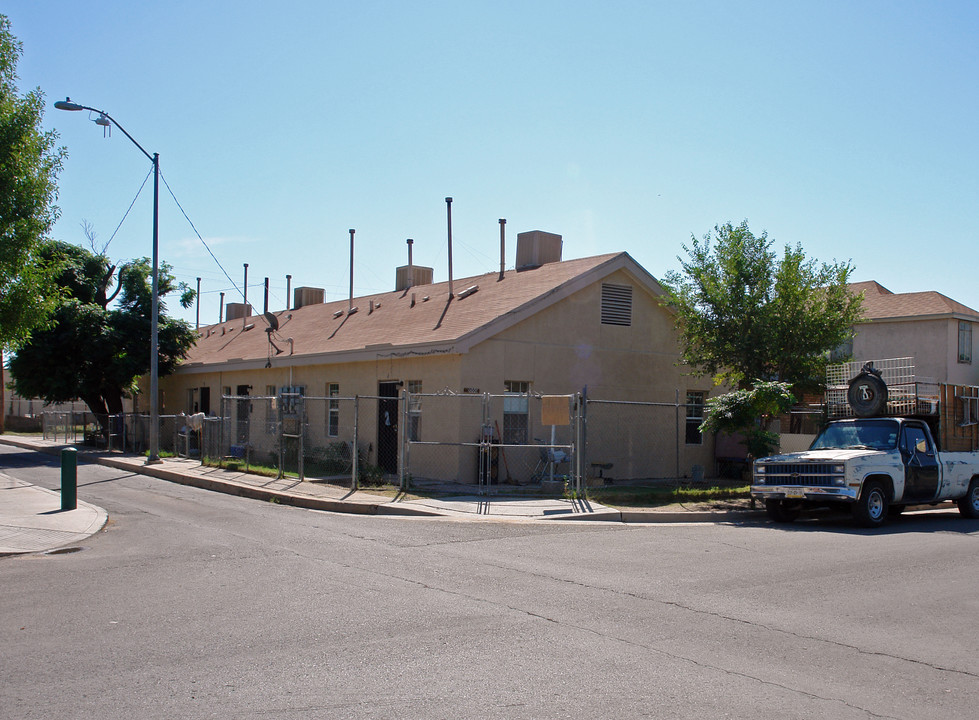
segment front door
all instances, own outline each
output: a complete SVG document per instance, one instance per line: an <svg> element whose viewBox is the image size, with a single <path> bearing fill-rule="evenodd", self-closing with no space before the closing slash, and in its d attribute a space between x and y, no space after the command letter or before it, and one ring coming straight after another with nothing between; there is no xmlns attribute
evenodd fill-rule
<svg viewBox="0 0 979 720"><path fill-rule="evenodd" d="M905 491L903 500L925 502L935 498L939 488L939 469L935 450L924 428L913 425L905 425L902 434L900 448L905 468Z"/></svg>
<svg viewBox="0 0 979 720"><path fill-rule="evenodd" d="M394 381L379 382L378 419L377 433L378 465L387 473L395 475L398 471L398 440L399 392L401 383Z"/></svg>

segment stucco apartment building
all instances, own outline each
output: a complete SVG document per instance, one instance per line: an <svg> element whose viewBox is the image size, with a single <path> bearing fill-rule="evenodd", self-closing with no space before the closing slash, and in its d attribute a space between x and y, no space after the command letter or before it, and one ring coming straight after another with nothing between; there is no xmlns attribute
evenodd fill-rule
<svg viewBox="0 0 979 720"><path fill-rule="evenodd" d="M894 293L873 280L850 284L851 292L864 294L864 318L855 328L851 356L857 360L913 357L916 377L957 385L979 385L979 360L976 343L979 338L979 312L934 291L903 293Z"/></svg>
<svg viewBox="0 0 979 720"><path fill-rule="evenodd" d="M263 315L234 317L200 330L198 340L176 373L160 380L164 413L201 411L218 415L221 395L262 395L296 389L308 397L339 398L375 396L391 400L359 408L359 442L377 450L377 461L391 472L391 459L381 452L399 440L397 425L389 420L402 415L397 403L402 390L462 396L488 393L505 397L494 405L490 421L506 443L531 443L549 433L529 396L585 393L591 399L672 403L678 395L683 416L676 422L673 409L659 414L661 425L624 445L594 432L588 440L591 456L616 465L616 477L672 477L678 464L687 472L694 465L713 468L713 439L690 432L712 387L709 379L694 377L682 366L671 312L661 304L664 291L654 277L624 252L563 261L561 236L537 231L518 235L515 269L433 284L433 269L410 265L396 268L393 291L323 303L323 290L297 287L295 308ZM420 406L420 438L472 443L485 421L474 404L458 400L425 399ZM349 440L353 405L327 402L309 405L308 428L327 437L310 441ZM467 449L446 460L443 449L438 472L450 479L473 479L473 453Z"/></svg>

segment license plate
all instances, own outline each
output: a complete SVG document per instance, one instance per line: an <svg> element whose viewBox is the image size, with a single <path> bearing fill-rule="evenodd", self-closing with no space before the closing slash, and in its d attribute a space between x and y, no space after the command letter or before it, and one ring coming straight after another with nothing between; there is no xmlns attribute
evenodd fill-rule
<svg viewBox="0 0 979 720"><path fill-rule="evenodd" d="M805 491L801 488L788 488L785 492L785 498L805 498Z"/></svg>

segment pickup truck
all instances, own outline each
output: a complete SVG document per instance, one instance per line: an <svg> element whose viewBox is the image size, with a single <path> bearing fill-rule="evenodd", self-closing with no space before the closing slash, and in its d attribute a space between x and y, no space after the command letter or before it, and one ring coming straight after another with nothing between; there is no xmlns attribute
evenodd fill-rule
<svg viewBox="0 0 979 720"><path fill-rule="evenodd" d="M830 421L818 435L808 451L762 458L754 461L751 496L764 501L767 513L776 522L792 522L805 506L849 505L857 522L866 527L879 527L892 514L898 514L908 505L956 501L962 516L979 519L979 452L938 452L928 423L920 419L897 417L859 417Z"/></svg>

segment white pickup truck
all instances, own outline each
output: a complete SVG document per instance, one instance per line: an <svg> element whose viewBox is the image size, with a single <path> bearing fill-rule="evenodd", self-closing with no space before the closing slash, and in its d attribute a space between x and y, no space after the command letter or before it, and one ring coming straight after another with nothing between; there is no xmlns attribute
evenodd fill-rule
<svg viewBox="0 0 979 720"><path fill-rule="evenodd" d="M826 413L833 420L822 429L807 451L761 458L753 463L752 498L763 500L769 516L780 523L794 520L806 505L849 505L857 522L869 528L881 525L889 514L899 514L907 505L956 501L963 516L979 519L979 388L915 379L912 357L831 366L827 372Z"/></svg>
<svg viewBox="0 0 979 720"><path fill-rule="evenodd" d="M955 499L962 515L979 519L979 452L938 452L927 422L922 420L896 417L874 417L831 421L815 439L808 451L762 458L754 462L751 495L764 501L769 517L780 522L793 521L805 505L850 504L856 521L867 527L877 527L885 521L889 512L897 514L910 504L926 504Z"/></svg>

